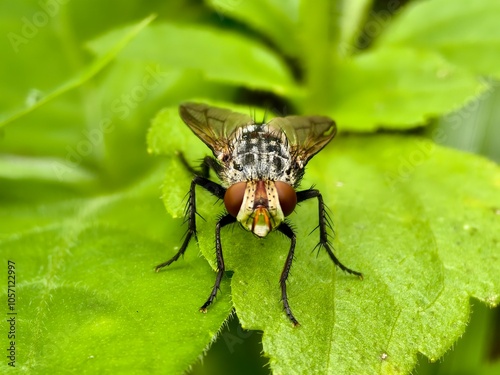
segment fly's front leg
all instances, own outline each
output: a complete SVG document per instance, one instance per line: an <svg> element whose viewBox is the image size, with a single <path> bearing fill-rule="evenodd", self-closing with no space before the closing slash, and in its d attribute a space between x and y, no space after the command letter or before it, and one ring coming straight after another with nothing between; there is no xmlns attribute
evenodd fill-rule
<svg viewBox="0 0 500 375"><path fill-rule="evenodd" d="M195 191L197 185L201 186L220 199L223 199L226 189L218 184L203 177L199 176L195 176L191 183L188 200L186 214L186 220L188 223L188 227L183 244L177 253L170 259L156 266L154 271L158 272L162 268L176 261L184 254L193 235L196 237L196 196Z"/></svg>
<svg viewBox="0 0 500 375"><path fill-rule="evenodd" d="M221 167L214 158L209 156L205 156L200 166L200 170L194 169L187 161L183 153L181 152L176 153L179 157L181 162L186 169L191 173L196 176L204 177L205 178L209 178L209 174L210 168L214 170L217 174L220 171Z"/></svg>
<svg viewBox="0 0 500 375"><path fill-rule="evenodd" d="M297 193L297 202L299 203L308 199L314 198L318 198L319 223L320 241L317 246L323 247L327 252L331 259L338 267L344 271L357 276L362 279L363 275L359 272L352 270L345 266L337 259L332 250L328 238L327 227L329 224L325 206L323 200L321 193L315 189L310 189L298 192Z"/></svg>
<svg viewBox="0 0 500 375"><path fill-rule="evenodd" d="M215 240L216 238L216 249L217 269L217 273L216 280L211 293L207 300L200 309L200 311L206 313L208 306L211 305L219 289L220 285L225 269L220 236L220 232L223 227L230 224L236 222L236 218L229 214L226 214L217 222L216 227Z"/></svg>

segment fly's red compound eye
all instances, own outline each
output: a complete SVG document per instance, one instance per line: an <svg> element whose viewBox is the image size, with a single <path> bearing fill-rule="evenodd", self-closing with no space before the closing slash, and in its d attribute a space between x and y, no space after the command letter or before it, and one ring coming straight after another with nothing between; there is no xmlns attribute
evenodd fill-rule
<svg viewBox="0 0 500 375"><path fill-rule="evenodd" d="M246 187L246 182L239 182L232 185L226 190L224 197L224 203L227 210L233 217L237 217L241 207L244 198Z"/></svg>
<svg viewBox="0 0 500 375"><path fill-rule="evenodd" d="M290 215L293 211L297 203L297 196L295 191L292 186L284 182L280 181L276 181L275 186L277 191L280 204L284 216Z"/></svg>

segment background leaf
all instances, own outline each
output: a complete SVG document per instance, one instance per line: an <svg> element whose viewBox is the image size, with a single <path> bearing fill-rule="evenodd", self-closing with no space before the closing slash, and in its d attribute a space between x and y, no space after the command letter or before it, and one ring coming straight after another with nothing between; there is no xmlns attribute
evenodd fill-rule
<svg viewBox="0 0 500 375"><path fill-rule="evenodd" d="M77 87L25 113L0 131L0 253L2 260L15 259L18 270L18 370L43 374L57 372L183 373L202 356L219 331L218 347L229 351L218 368L211 367L218 359L211 349L205 365L197 364L193 373L255 373L267 358L251 359L266 351L276 372L292 373L301 369L385 373L410 371L419 351L434 359L453 345L457 352L443 357L449 368L471 369L478 374L495 373L495 312L478 307L498 303L498 167L466 154L448 151L406 133L366 136L348 135L349 130L373 132L379 128L424 130L430 139L494 158L498 149L498 86L480 76L496 76L496 0L458 3L447 0L396 2L310 2L262 0L253 2L132 0L48 2L21 0L0 3L0 79L1 117L5 119L17 108L31 107L58 87L69 87L77 76ZM278 115L319 113L333 116L343 134L311 162L303 187L317 183L334 214L336 255L348 266L365 273L364 282L337 271L324 253L310 254L317 240L315 202L304 202L291 217L298 231L299 244L289 286L290 302L303 326L294 331L282 312L278 280L290 242L276 234L260 241L236 226L224 229L222 238L229 269L220 294L206 316L197 311L214 283L213 222L224 206L207 193L199 190L200 246L191 243L185 258L157 275L152 267L176 253L185 229L181 218L190 177L174 154L182 150L194 166L209 150L181 122L176 112L180 102L194 99L262 117L261 106ZM139 34L141 44L133 44L97 74L81 79L81 72L106 57L128 25L136 25L150 14L158 14L155 22ZM484 325L470 341L457 340L469 320L469 296L477 298L472 309ZM446 366L421 365L429 359L421 354L417 373L446 374ZM264 331L244 331L238 325L238 316L247 327ZM239 314L225 327L234 305ZM25 39L16 47L11 32ZM0 373L12 370L1 361ZM247 350L249 341L259 345Z"/></svg>
<svg viewBox="0 0 500 375"><path fill-rule="evenodd" d="M479 94L487 88L487 83L478 81L476 77L468 71L450 64L437 54L405 48L398 49L382 49L364 53L340 64L336 74L329 85L332 103L326 112L338 121L340 129L372 131L379 127L398 129L405 128L412 124L423 124L433 117L456 109L474 93Z"/></svg>
<svg viewBox="0 0 500 375"><path fill-rule="evenodd" d="M369 12L373 2L372 0L364 0L360 1L341 2L342 9L340 42L341 55L343 54L352 53L352 50L357 43L357 38L359 38L361 32L368 12Z"/></svg>
<svg viewBox="0 0 500 375"><path fill-rule="evenodd" d="M493 75L498 78L500 73L499 65L495 63L500 57L500 31L497 26L498 16L500 12L500 3L495 1L481 0L465 4L461 2L452 2L444 0L436 1L423 1L412 4L394 21L377 43L377 48L385 48L389 46L411 46L419 49L436 51L453 63L458 66L466 67L476 74Z"/></svg>
<svg viewBox="0 0 500 375"><path fill-rule="evenodd" d="M268 90L281 94L297 94L290 74L282 61L271 50L248 38L236 34L201 26L187 26L171 24L161 24L151 27L147 31L119 55L121 59L152 61L157 61L165 67L180 69L201 70L207 79L241 85L251 88ZM89 43L90 48L99 55L108 49L111 41L115 39L114 32ZM239 65L238 61L246 63Z"/></svg>
<svg viewBox="0 0 500 375"><path fill-rule="evenodd" d="M296 56L301 53L298 44L296 30L298 26L298 1L290 0L285 1L271 0L258 0L252 1L232 0L228 1L222 0L207 0L207 2L215 11L220 18L230 17L239 20L265 35L271 40L283 51L290 56Z"/></svg>
<svg viewBox="0 0 500 375"><path fill-rule="evenodd" d="M12 114L5 116L0 121L0 127L5 125L25 115L63 94L83 84L105 67L125 46L132 39L146 26L156 17L150 16L133 27L128 27L119 34L115 35L116 39L112 40L108 47L110 48L104 52L101 57L75 77L46 95L40 93L37 98L32 99L28 104L27 108L22 109Z"/></svg>
<svg viewBox="0 0 500 375"><path fill-rule="evenodd" d="M17 324L17 367L29 372L44 373L57 372L62 368L72 372L162 372L180 373L193 364L214 338L232 308L229 297L227 280L223 282L221 295L210 314L201 314L198 310L213 282L213 273L204 260L197 256L197 250L189 251L184 260L167 272L155 273L153 267L175 253L175 246L181 239L181 220L173 220L166 215L158 198L163 168L155 170L130 187L108 194L74 198L60 192L58 200L49 204L42 189L39 197L43 202L35 204L23 204L21 200L6 199L16 184L2 184L0 198L2 196L1 215L10 219L1 225L0 244L3 259L16 262ZM3 374L12 369L3 360L0 365Z"/></svg>

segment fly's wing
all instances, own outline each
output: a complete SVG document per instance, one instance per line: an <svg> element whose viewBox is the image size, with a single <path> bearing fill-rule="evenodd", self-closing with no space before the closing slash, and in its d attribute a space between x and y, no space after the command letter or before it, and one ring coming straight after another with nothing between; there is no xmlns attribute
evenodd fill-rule
<svg viewBox="0 0 500 375"><path fill-rule="evenodd" d="M305 166L307 162L327 144L336 134L336 126L333 120L324 116L288 116L286 117L278 117L271 120L267 125L273 131L283 131L285 134L291 147L292 153L301 166Z"/></svg>
<svg viewBox="0 0 500 375"><path fill-rule="evenodd" d="M248 115L237 113L227 109L209 106L205 104L188 102L180 105L179 109L180 117L188 126L213 152L216 157L222 154L227 154L229 151L229 144L228 140L231 139L237 129L250 124L254 123L251 117Z"/></svg>

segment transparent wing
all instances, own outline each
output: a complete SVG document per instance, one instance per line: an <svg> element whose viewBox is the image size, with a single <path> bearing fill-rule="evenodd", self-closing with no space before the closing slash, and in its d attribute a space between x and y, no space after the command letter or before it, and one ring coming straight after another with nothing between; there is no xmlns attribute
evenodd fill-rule
<svg viewBox="0 0 500 375"><path fill-rule="evenodd" d="M271 120L267 125L271 130L284 132L292 149L293 155L304 165L332 139L336 134L336 123L331 119L324 116L289 116L285 117L278 117Z"/></svg>
<svg viewBox="0 0 500 375"><path fill-rule="evenodd" d="M206 105L201 103L194 103L188 102L180 105L179 109L180 117L189 127L207 146L211 148L215 155L227 152L229 140L238 128L254 123L252 119L249 115L234 112L230 110Z"/></svg>

